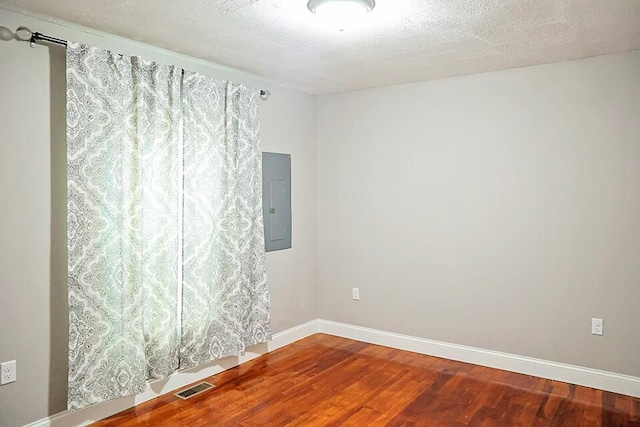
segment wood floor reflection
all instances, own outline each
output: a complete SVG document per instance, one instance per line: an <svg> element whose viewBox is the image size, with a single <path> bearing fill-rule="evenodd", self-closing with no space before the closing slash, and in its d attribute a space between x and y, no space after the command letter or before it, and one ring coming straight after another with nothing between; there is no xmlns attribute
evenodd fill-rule
<svg viewBox="0 0 640 427"><path fill-rule="evenodd" d="M185 401L168 394L94 424L101 427L164 426L424 426L640 426L640 399L573 385L364 343L322 334L318 334L207 379L217 388Z"/></svg>

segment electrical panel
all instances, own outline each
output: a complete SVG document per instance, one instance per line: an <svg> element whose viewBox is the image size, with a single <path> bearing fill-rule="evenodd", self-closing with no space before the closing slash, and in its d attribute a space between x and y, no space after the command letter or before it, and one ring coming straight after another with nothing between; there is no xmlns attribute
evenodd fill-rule
<svg viewBox="0 0 640 427"><path fill-rule="evenodd" d="M263 152L262 157L263 191L263 209L265 244L266 252L291 248L292 239L291 204L291 155L285 154Z"/></svg>

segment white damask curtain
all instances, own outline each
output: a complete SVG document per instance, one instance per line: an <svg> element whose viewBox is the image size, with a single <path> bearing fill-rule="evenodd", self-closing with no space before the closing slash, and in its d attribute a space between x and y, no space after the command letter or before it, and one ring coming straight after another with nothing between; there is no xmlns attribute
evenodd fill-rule
<svg viewBox="0 0 640 427"><path fill-rule="evenodd" d="M101 49L70 43L67 50L68 220L69 300L69 410L142 392L149 378L164 378L177 369L192 366L244 351L245 346L268 340L270 333L261 208L257 91L191 73L176 68L116 54Z"/></svg>
<svg viewBox="0 0 640 427"><path fill-rule="evenodd" d="M219 358L243 353L246 346L267 341L270 337L269 304L266 279L262 209L261 158L258 135L259 127L258 107L259 91L186 71L183 82L184 133L184 243L182 334L180 367L191 367Z"/></svg>

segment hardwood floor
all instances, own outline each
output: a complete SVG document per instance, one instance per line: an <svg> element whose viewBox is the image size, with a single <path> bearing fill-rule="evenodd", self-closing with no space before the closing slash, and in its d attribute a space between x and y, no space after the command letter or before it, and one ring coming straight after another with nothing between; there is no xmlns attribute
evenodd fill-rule
<svg viewBox="0 0 640 427"><path fill-rule="evenodd" d="M322 334L318 334L207 379L216 388L185 401L168 394L99 422L93 426L243 426L518 426L640 426L640 399L554 381L377 346Z"/></svg>

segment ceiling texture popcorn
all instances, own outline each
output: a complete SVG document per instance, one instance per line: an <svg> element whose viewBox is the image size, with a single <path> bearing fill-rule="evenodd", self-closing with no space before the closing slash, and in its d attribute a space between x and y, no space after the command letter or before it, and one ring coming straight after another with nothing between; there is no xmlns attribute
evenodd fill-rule
<svg viewBox="0 0 640 427"><path fill-rule="evenodd" d="M188 0L169 2L162 0L70 0L63 2L44 0L0 0L1 7L65 21L140 41L249 72L302 91L314 94L346 91L576 59L640 48L640 0L377 0L375 7L357 28L340 31L328 28L308 9L306 0Z"/></svg>

